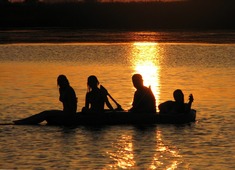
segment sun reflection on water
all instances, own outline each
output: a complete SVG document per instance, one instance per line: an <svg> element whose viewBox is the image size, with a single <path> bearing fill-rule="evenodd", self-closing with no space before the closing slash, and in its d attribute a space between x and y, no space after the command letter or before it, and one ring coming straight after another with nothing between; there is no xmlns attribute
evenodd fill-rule
<svg viewBox="0 0 235 170"><path fill-rule="evenodd" d="M151 88L154 94L156 99L156 103L159 103L159 95L160 91L159 87L160 81L159 75L160 69L159 61L161 56L160 55L159 50L160 52L160 48L158 43L146 42L135 42L134 44L133 42L132 53L132 58L131 60L134 72L134 73L138 73L142 75L144 80L144 85L149 86L151 86Z"/></svg>
<svg viewBox="0 0 235 170"><path fill-rule="evenodd" d="M132 169L140 166L140 160L145 160L146 163L141 165L141 168L148 169L157 169L161 168L162 169L171 170L179 168L179 165L183 163L182 157L179 153L179 149L176 148L176 146L169 144L163 138L161 130L156 130L154 131L149 131L141 136L136 136L128 135L124 134L119 136L113 144L112 142L112 149L106 152L106 153L112 161L112 163L108 165L107 169ZM153 138L149 137L153 134ZM136 137L139 139L136 142ZM144 139L149 139L148 141ZM143 138L144 140L140 140Z"/></svg>
<svg viewBox="0 0 235 170"><path fill-rule="evenodd" d="M164 167L166 170L170 170L177 169L177 166L183 162L180 159L182 156L179 154L177 149L172 146L167 146L164 142L162 138L162 134L161 131L158 130L156 133L156 137L157 143L156 152L154 155L152 163L150 167L150 169L156 169L160 167Z"/></svg>
<svg viewBox="0 0 235 170"><path fill-rule="evenodd" d="M108 156L109 155L111 159L113 159L116 163L112 165L110 165L110 168L118 168L127 169L134 166L135 164L134 158L133 149L132 137L128 135L122 135L118 140L117 142L113 144L114 149L118 151L114 152L108 152Z"/></svg>

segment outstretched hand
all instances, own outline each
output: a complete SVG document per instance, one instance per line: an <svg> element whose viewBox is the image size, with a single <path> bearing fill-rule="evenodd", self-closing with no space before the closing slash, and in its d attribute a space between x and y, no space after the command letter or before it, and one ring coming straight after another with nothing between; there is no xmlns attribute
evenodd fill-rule
<svg viewBox="0 0 235 170"><path fill-rule="evenodd" d="M190 94L189 97L189 102L191 102L191 104L194 100L194 98L192 94Z"/></svg>

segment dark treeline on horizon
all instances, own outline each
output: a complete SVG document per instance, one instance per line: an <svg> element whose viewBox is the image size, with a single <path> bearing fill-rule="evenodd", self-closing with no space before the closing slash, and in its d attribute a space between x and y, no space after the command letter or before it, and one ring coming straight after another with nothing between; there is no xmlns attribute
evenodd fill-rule
<svg viewBox="0 0 235 170"><path fill-rule="evenodd" d="M29 0L24 3L9 3L5 0L0 0L0 29L14 28L16 27L20 28L53 27L58 27L82 29L129 29L134 30L139 29L143 30L144 29L202 29L235 29L235 1L229 0L193 0L177 2L149 2L127 3L122 3L118 2L114 3L90 3L95 1L85 1L88 3L56 3L52 4L42 3L36 0Z"/></svg>

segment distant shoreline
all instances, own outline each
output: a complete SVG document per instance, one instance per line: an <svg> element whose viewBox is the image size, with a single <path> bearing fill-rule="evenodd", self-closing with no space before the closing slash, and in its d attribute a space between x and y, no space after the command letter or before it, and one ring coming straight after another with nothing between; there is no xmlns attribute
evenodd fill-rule
<svg viewBox="0 0 235 170"><path fill-rule="evenodd" d="M235 44L235 30L214 30L200 31L178 30L157 30L153 31L147 30L136 31L124 30L100 30L90 29L90 30L55 28L42 28L32 29L24 28L19 29L15 28L14 29L0 30L0 38L1 36L0 44L8 44L31 43L119 43L142 42L175 43L201 43L224 44Z"/></svg>

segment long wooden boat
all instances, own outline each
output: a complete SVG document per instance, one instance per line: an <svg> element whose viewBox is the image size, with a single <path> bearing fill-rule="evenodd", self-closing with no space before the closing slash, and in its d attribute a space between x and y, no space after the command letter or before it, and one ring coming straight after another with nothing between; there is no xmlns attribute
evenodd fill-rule
<svg viewBox="0 0 235 170"><path fill-rule="evenodd" d="M196 118L196 110L192 109L189 113L179 114L175 115L165 114L154 113L150 114L138 113L133 113L125 111L119 111L113 112L109 111L101 114L88 114L79 112L76 116L68 118L61 118L57 117L50 120L48 122L49 125L119 125L128 124L132 125L149 124L183 124L193 122L195 122Z"/></svg>

